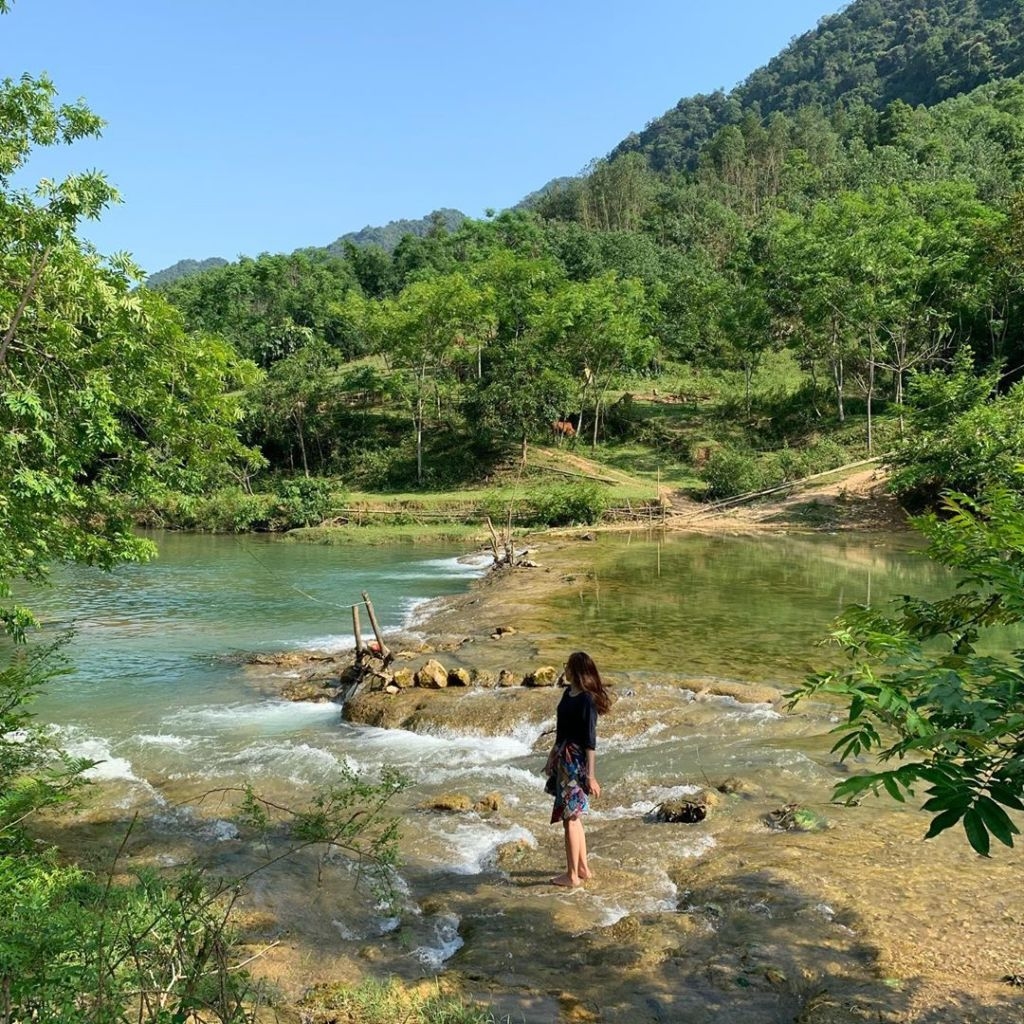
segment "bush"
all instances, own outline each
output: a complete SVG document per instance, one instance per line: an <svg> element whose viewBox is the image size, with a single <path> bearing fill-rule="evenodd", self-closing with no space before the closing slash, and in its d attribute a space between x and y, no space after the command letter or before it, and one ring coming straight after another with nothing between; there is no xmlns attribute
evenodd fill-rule
<svg viewBox="0 0 1024 1024"><path fill-rule="evenodd" d="M607 491L593 483L569 483L535 489L527 494L525 507L516 517L519 522L525 521L527 525L546 526L592 525L598 522L608 507Z"/></svg>
<svg viewBox="0 0 1024 1024"><path fill-rule="evenodd" d="M280 499L276 506L273 524L276 528L287 529L299 526L307 527L322 522L329 512L332 504L332 485L327 479L314 477L298 477L280 481L277 487L277 494Z"/></svg>
<svg viewBox="0 0 1024 1024"><path fill-rule="evenodd" d="M755 456L728 446L724 446L710 453L701 475L707 484L707 497L713 499L721 499L759 490L764 486L764 473Z"/></svg>

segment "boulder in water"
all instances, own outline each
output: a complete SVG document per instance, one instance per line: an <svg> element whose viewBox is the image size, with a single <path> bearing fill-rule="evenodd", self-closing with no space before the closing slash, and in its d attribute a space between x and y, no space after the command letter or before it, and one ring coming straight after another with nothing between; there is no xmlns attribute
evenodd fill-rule
<svg viewBox="0 0 1024 1024"><path fill-rule="evenodd" d="M828 826L827 818L814 811L795 803L790 803L766 814L762 820L770 829L784 831L815 832L824 831Z"/></svg>
<svg viewBox="0 0 1024 1024"><path fill-rule="evenodd" d="M466 794L443 794L426 802L423 806L432 810L447 812L465 812L471 810L473 806L472 802Z"/></svg>
<svg viewBox="0 0 1024 1024"><path fill-rule="evenodd" d="M503 688L519 686L521 682L520 678L510 671L506 669L502 669L499 674L497 682L497 686Z"/></svg>
<svg viewBox="0 0 1024 1024"><path fill-rule="evenodd" d="M653 812L654 821L669 823L696 823L704 820L707 815L707 806L698 802L684 799L685 800L666 801L656 807Z"/></svg>
<svg viewBox="0 0 1024 1024"><path fill-rule="evenodd" d="M478 800L474 809L479 813L497 812L501 809L503 802L501 794L497 792L492 792L485 795Z"/></svg>
<svg viewBox="0 0 1024 1024"><path fill-rule="evenodd" d="M554 686L557 681L559 674L557 669L552 666L543 666L526 674L523 680L523 685L533 687L543 687Z"/></svg>
<svg viewBox="0 0 1024 1024"><path fill-rule="evenodd" d="M423 688L436 689L446 688L448 684L448 672L442 664L435 659L429 659L418 671L415 677L416 685Z"/></svg>
<svg viewBox="0 0 1024 1024"><path fill-rule="evenodd" d="M289 680L281 689L281 697L287 700L297 702L313 702L320 703L333 701L337 695L337 688L326 685L323 681Z"/></svg>
<svg viewBox="0 0 1024 1024"><path fill-rule="evenodd" d="M401 689L412 688L415 684L415 674L411 668L406 667L395 669L392 674L393 684Z"/></svg>
<svg viewBox="0 0 1024 1024"><path fill-rule="evenodd" d="M469 671L461 666L448 670L447 680L448 686L468 686L472 683Z"/></svg>

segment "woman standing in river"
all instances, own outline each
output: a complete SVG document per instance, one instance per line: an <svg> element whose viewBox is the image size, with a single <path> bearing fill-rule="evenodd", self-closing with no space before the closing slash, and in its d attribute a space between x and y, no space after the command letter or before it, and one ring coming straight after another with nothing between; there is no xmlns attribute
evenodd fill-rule
<svg viewBox="0 0 1024 1024"><path fill-rule="evenodd" d="M582 815L589 810L588 796L600 797L601 788L596 776L596 719L610 708L611 700L593 660L585 652L574 652L567 660L564 673L568 685L558 705L556 739L547 760L546 771L553 779L554 801L551 822L563 821L567 871L552 878L551 883L574 888L592 877L588 862Z"/></svg>

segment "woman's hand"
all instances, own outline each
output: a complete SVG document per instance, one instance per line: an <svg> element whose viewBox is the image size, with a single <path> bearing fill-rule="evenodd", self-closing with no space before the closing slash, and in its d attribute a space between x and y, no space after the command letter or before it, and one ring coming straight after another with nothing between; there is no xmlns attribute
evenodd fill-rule
<svg viewBox="0 0 1024 1024"><path fill-rule="evenodd" d="M601 794L601 785L595 777L591 776L589 779L587 788L589 795L599 798Z"/></svg>

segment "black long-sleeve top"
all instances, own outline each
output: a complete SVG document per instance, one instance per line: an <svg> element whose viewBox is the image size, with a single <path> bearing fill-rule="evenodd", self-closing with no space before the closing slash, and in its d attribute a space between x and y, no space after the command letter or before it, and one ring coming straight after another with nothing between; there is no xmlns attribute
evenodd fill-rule
<svg viewBox="0 0 1024 1024"><path fill-rule="evenodd" d="M564 692L557 709L556 744L571 742L586 750L596 750L596 727L598 714L593 698L587 691L581 691L574 696L568 688Z"/></svg>

